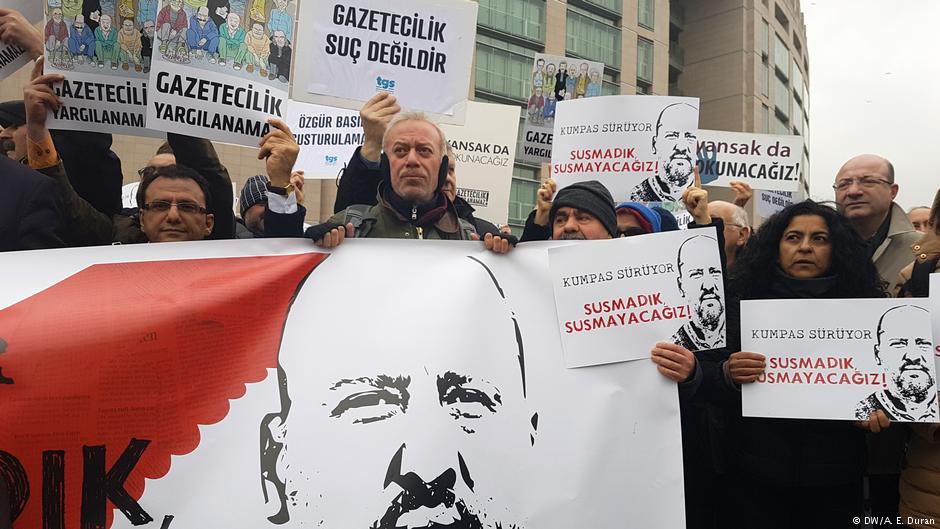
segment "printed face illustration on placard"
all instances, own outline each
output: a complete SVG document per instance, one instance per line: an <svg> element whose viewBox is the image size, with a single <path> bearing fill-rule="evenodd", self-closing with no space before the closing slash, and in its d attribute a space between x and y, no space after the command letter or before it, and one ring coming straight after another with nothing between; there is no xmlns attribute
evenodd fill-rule
<svg viewBox="0 0 940 529"><path fill-rule="evenodd" d="M691 318L673 336L674 343L681 345L692 351L711 349L723 345L725 336L725 314L722 267L719 254L713 250L717 242L714 238L701 235L687 239L679 248L677 260L678 276L677 280L679 289L689 306Z"/></svg>
<svg viewBox="0 0 940 529"><path fill-rule="evenodd" d="M692 183L696 146L696 131L688 125L695 122L696 108L686 103L676 103L665 107L659 115L656 123L655 134L652 140L652 150L658 161L659 167L657 174L641 182L631 193L631 200L646 202L672 202L680 200L682 192Z"/></svg>
<svg viewBox="0 0 940 529"><path fill-rule="evenodd" d="M487 323L460 321L440 306L441 285L456 277L452 271L429 272L425 270L385 277L382 272L364 279L378 288L400 290L385 299L402 299L402 304L369 317L370 332L362 332L361 321L346 329L327 324L339 315L361 314L361 299L310 301L307 313L292 313L291 317L332 327L315 339L287 331L279 355L280 409L262 420L261 467L273 524L318 522L324 528L372 527L390 529L428 527L479 528L522 528L520 518L510 508L521 484L514 481L518 471L494 462L517 461L531 451L536 421L526 403L523 347L516 320L494 278L491 288L469 295L492 318ZM414 327L413 340L403 344L387 340L403 327ZM489 275L483 264L469 258L455 266ZM317 362L317 356L342 355L344 362ZM325 265L316 280L329 280L330 268ZM299 330L311 326L287 326ZM488 331L478 332L482 323Z"/></svg>

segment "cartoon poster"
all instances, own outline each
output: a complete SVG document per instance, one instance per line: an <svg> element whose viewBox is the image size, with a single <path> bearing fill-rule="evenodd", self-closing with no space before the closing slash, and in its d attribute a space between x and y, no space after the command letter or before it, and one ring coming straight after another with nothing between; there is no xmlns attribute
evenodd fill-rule
<svg viewBox="0 0 940 529"><path fill-rule="evenodd" d="M148 76L151 66L151 46L154 36L155 0L53 0L46 5L46 23L43 30L45 41L45 72L64 74L66 80L54 88L63 103L62 107L53 111L47 122L49 129L78 130L154 137L156 133L147 129L145 117L148 94Z"/></svg>
<svg viewBox="0 0 940 529"><path fill-rule="evenodd" d="M680 200L683 192L694 183L693 173L698 125L698 98L632 95L605 97L561 102L557 105L552 156L552 175L560 189L574 182L597 179L609 189L615 201L631 200L641 202L675 202Z"/></svg>
<svg viewBox="0 0 940 529"><path fill-rule="evenodd" d="M379 91L394 93L403 109L433 113L440 120L459 123L463 120L461 107L468 99L473 58L478 4L467 0L353 0L344 2L314 1L301 12L303 31L299 47L309 53L306 59L297 63L293 99L357 110Z"/></svg>
<svg viewBox="0 0 940 529"><path fill-rule="evenodd" d="M697 161L703 185L729 187L732 180L743 181L756 190L766 190L794 192L799 189L802 170L803 140L801 136L785 135L774 135L705 130L699 130L697 138Z"/></svg>
<svg viewBox="0 0 940 529"><path fill-rule="evenodd" d="M11 491L13 528L64 527L199 529L226 527L420 528L431 527L559 529L577 527L620 529L627 520L643 528L670 529L683 526L683 493L679 411L675 386L645 361L574 370L563 368L558 335L545 332L554 318L545 245L519 248L509 255L491 255L478 244L352 239L330 254L313 253L304 241L259 240L88 248L4 254L4 268L19 279L0 293L0 477ZM336 314L361 313L363 295L379 306L396 307L381 317L335 318ZM318 332L316 322L330 321L331 333ZM441 285L448 285L446 309L441 303ZM420 333L413 326L415 314L423 315Z"/></svg>
<svg viewBox="0 0 940 529"><path fill-rule="evenodd" d="M474 216L499 224L506 224L508 219L509 200L519 123L519 107L469 101L467 109L467 119L464 125L440 125L454 153L457 182L457 195L467 201L475 209Z"/></svg>
<svg viewBox="0 0 940 529"><path fill-rule="evenodd" d="M526 92L527 102L525 112L524 136L521 145L520 160L536 165L549 162L551 158L553 129L556 110L558 102L601 96L603 84L604 64L582 59L536 53Z"/></svg>
<svg viewBox="0 0 940 529"><path fill-rule="evenodd" d="M147 114L148 125L157 130L207 138L211 140L247 146L257 146L260 140L270 129L267 119L285 117L295 35L295 18L299 0L149 0L159 4L156 19L154 65L151 74L150 103Z"/></svg>
<svg viewBox="0 0 940 529"><path fill-rule="evenodd" d="M303 170L307 179L335 179L339 173L346 165L358 146L363 143L363 132L358 112L349 110L288 100L285 120L301 149L293 170Z"/></svg>
<svg viewBox="0 0 940 529"><path fill-rule="evenodd" d="M562 340L566 367L579 367L646 358L657 341L666 341L681 345L693 352L725 346L726 316L722 266L714 228L702 228L601 241L593 241L550 249L549 256L557 314L556 327Z"/></svg>
<svg viewBox="0 0 940 529"><path fill-rule="evenodd" d="M29 51L13 43L7 44L0 41L0 80L4 79L18 70L25 65L30 62ZM0 10L15 10L19 12L29 21L33 23L37 22L43 17L42 4L36 0L0 0Z"/></svg>
<svg viewBox="0 0 940 529"><path fill-rule="evenodd" d="M892 422L940 422L938 411L935 355L927 299L859 299L821 300L774 300L741 302L741 350L763 354L766 359L766 370L755 383L742 385L743 415L759 417L855 420L867 420L872 412L882 410Z"/></svg>

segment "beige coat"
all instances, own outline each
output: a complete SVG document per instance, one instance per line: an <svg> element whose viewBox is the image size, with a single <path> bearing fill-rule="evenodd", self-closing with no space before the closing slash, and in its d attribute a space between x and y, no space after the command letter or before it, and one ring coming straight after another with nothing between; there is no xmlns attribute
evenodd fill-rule
<svg viewBox="0 0 940 529"><path fill-rule="evenodd" d="M896 287L899 274L902 269L913 261L910 247L919 240L922 234L916 231L902 208L893 202L890 214L890 223L887 238L874 252L873 260L880 275L888 283L887 292L894 292Z"/></svg>

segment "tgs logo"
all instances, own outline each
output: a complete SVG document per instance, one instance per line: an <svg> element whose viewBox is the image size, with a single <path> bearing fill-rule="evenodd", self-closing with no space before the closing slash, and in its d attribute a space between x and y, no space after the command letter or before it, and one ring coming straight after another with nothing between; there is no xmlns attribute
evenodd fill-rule
<svg viewBox="0 0 940 529"><path fill-rule="evenodd" d="M335 155L326 155L325 158L325 162L327 166L334 166L336 165L338 161L338 157Z"/></svg>
<svg viewBox="0 0 940 529"><path fill-rule="evenodd" d="M389 79L384 79L380 76L376 78L376 89L383 91L390 92L390 93L395 91L396 81Z"/></svg>

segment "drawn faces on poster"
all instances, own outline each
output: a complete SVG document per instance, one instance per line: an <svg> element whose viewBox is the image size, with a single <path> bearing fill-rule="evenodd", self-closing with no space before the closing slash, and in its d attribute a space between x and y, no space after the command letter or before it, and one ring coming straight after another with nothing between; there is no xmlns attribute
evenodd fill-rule
<svg viewBox="0 0 940 529"><path fill-rule="evenodd" d="M886 376L886 386L881 390L873 393L859 403L856 409L856 417L860 420L867 420L872 412L882 409L891 421L937 421L937 392L936 381L929 368L933 362L930 313L922 308L909 305L890 308L879 319L876 331L877 337L874 352L877 363L881 366Z"/></svg>
<svg viewBox="0 0 940 529"><path fill-rule="evenodd" d="M688 239L680 245L677 258L678 275L677 280L679 290L690 307L690 319L678 329L672 338L673 342L692 351L712 349L723 346L725 342L725 311L722 266L719 253L715 251L717 242L715 238L703 235L698 235Z"/></svg>
<svg viewBox="0 0 940 529"><path fill-rule="evenodd" d="M646 179L635 188L631 194L631 200L645 202L675 202L680 200L683 192L694 180L693 171L696 148L696 125L689 129L689 123L695 123L696 108L686 103L674 103L664 108L658 117L652 142L652 151L659 163L657 174Z"/></svg>
<svg viewBox="0 0 940 529"><path fill-rule="evenodd" d="M526 403L523 346L516 319L489 268L468 257L462 262L447 264L448 270L407 270L390 266L361 278L387 299L401 301L380 311L363 311L362 298L322 296L296 304L290 316L309 325L288 325L279 355L280 409L262 420L261 469L272 524L316 523L325 528L373 527L386 529L428 527L479 528L523 528L512 507L520 489L519 459L531 451L538 419ZM475 304L493 319L484 322L455 319L441 299L443 285L463 302ZM471 290L458 286L456 269L480 275L487 288ZM327 284L343 272L330 267L329 258L309 280ZM388 340L410 326L415 331L409 343Z"/></svg>

